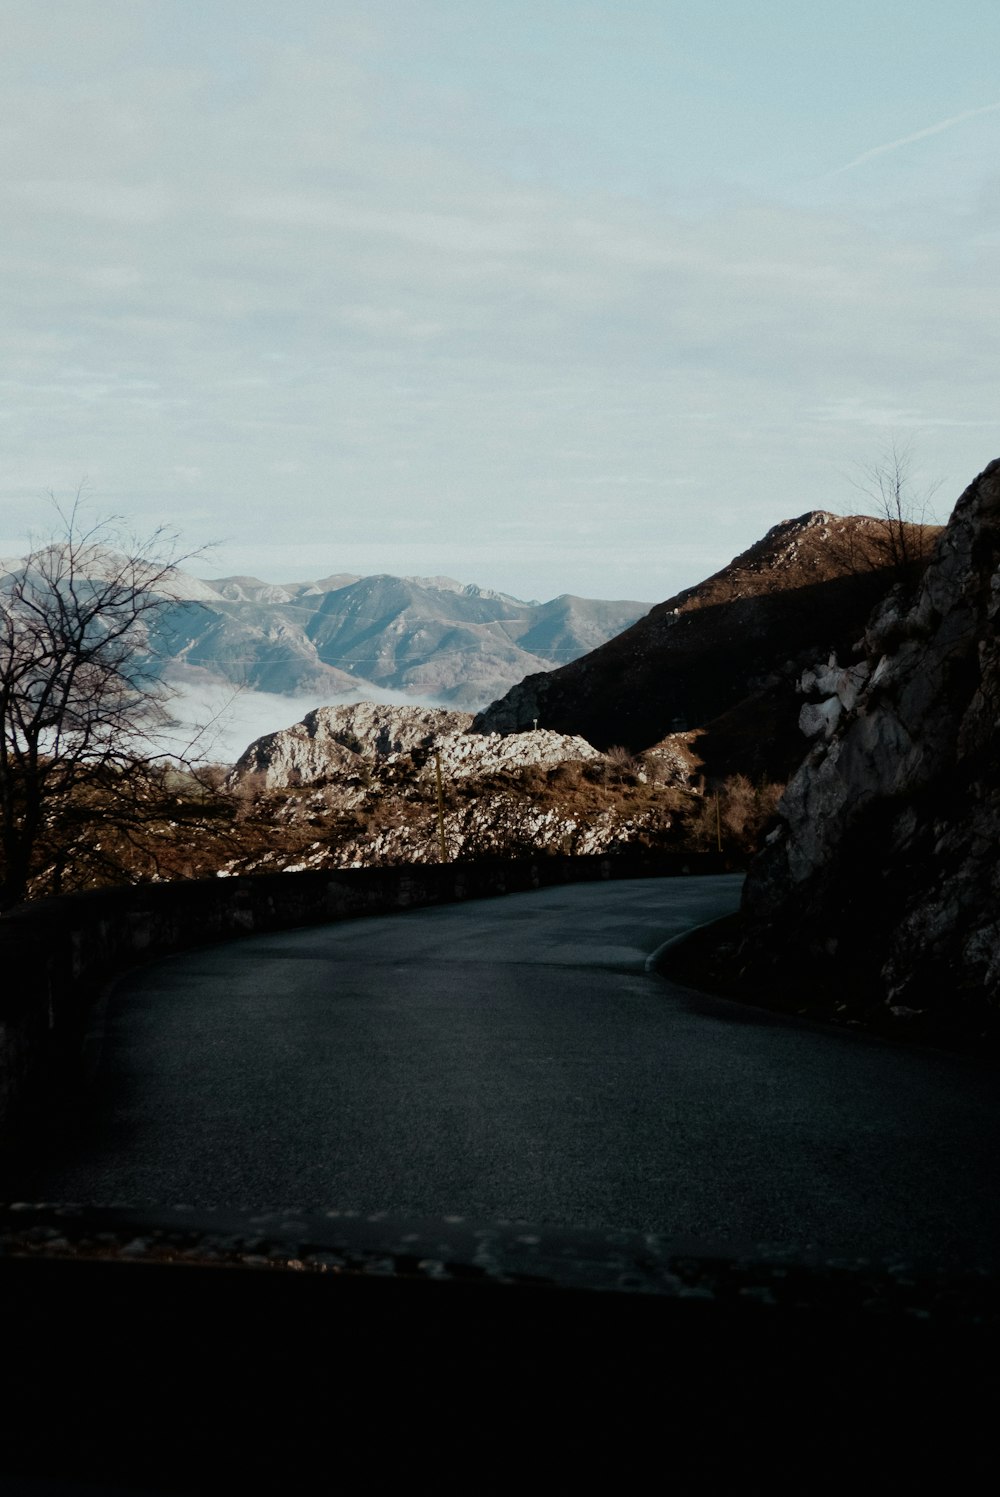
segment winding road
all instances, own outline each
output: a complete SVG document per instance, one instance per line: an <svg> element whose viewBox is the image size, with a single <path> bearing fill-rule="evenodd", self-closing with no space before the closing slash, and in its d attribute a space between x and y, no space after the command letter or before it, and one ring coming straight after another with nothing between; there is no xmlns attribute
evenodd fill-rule
<svg viewBox="0 0 1000 1497"><path fill-rule="evenodd" d="M7 1197L113 1205L313 1211L329 1208L415 1216L458 1215L564 1226L631 1228L733 1249L757 1245L996 1267L999 1220L995 1188L999 1107L993 1071L963 1058L888 1044L692 993L647 970L647 959L666 939L737 906L740 879L729 876L585 884L257 937L179 955L135 971L117 984L108 1006L92 1107L60 1157L17 1166Z"/></svg>

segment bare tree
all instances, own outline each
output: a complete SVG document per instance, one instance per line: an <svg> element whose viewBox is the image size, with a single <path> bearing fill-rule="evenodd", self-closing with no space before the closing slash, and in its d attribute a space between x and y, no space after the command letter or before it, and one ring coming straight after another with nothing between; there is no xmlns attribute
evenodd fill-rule
<svg viewBox="0 0 1000 1497"><path fill-rule="evenodd" d="M133 844L152 817L154 801L165 784L163 758L153 736L166 723L166 693L156 675L146 636L150 615L170 594L171 577L180 559L173 535L161 529L140 542L115 518L85 525L79 498L66 512L57 507L60 529L48 543L36 547L0 579L0 910L21 901L42 871L47 892L59 892L68 866L84 856L93 864Z"/></svg>
<svg viewBox="0 0 1000 1497"><path fill-rule="evenodd" d="M941 479L920 489L915 480L912 444L893 437L886 450L873 461L859 464L852 482L855 488L865 496L870 513L882 523L882 536L876 550L886 566L891 566L901 578L907 576L916 564L927 562L937 531L937 523L930 503L941 484Z"/></svg>

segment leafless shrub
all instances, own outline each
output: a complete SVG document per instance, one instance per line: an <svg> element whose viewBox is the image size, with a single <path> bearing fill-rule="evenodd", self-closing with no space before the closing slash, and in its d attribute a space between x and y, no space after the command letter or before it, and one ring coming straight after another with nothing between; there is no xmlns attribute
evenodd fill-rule
<svg viewBox="0 0 1000 1497"><path fill-rule="evenodd" d="M751 855L758 850L784 789L783 785L767 781L756 785L744 774L738 773L728 777L702 797L688 799L687 813L684 817L684 840L693 850L708 851L713 849L745 856Z"/></svg>
<svg viewBox="0 0 1000 1497"><path fill-rule="evenodd" d="M194 767L191 772L191 779L210 793L220 792L224 790L229 772L229 766L217 763L211 763Z"/></svg>
<svg viewBox="0 0 1000 1497"><path fill-rule="evenodd" d="M639 760L625 745L613 745L605 751L603 764L604 776L608 783L621 785L638 783L640 768Z"/></svg>
<svg viewBox="0 0 1000 1497"><path fill-rule="evenodd" d="M932 507L932 499L941 485L941 479L919 487L916 477L912 443L893 437L883 452L872 460L856 464L849 481L863 497L865 511L878 523L862 531L846 530L833 543L834 553L850 571L890 570L899 582L906 582L926 566L935 542L938 522Z"/></svg>
<svg viewBox="0 0 1000 1497"><path fill-rule="evenodd" d="M264 771L258 770L241 775L231 791L236 820L245 821L254 813L267 793L267 777Z"/></svg>
<svg viewBox="0 0 1000 1497"><path fill-rule="evenodd" d="M585 762L578 760L566 760L556 765L551 774L550 782L555 790L566 793L578 790L584 782Z"/></svg>

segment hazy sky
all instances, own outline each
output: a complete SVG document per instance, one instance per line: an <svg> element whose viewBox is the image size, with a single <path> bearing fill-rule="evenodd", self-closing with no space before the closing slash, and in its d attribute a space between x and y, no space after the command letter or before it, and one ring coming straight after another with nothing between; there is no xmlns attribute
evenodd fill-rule
<svg viewBox="0 0 1000 1497"><path fill-rule="evenodd" d="M98 510L120 510L141 530L172 520L188 545L221 542L202 575L248 572L283 581L341 571L449 574L530 597L577 593L656 600L712 572L778 520L816 507L857 507L848 474L895 436L914 439L920 480L942 477L941 510L999 450L997 391L1000 267L1000 4L982 0L844 0L826 7L790 0L135 0L0 0L0 131L2 218L0 554L17 552L30 525L46 527L45 491L67 497L85 477Z"/></svg>

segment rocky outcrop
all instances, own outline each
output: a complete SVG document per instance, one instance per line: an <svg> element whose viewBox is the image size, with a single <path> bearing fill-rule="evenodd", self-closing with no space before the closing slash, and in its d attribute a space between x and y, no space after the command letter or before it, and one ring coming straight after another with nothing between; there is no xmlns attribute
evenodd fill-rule
<svg viewBox="0 0 1000 1497"><path fill-rule="evenodd" d="M449 861L530 856L542 854L584 857L595 855L621 855L661 850L671 818L662 811L631 814L617 807L608 807L594 814L575 816L559 806L535 804L515 794L501 791L448 807L443 818L444 843ZM379 867L402 863L422 865L440 862L441 829L433 812L424 815L400 817L394 824L377 826L342 841L335 850L337 868ZM319 840L297 861L286 865L286 871L299 871L330 866L330 849Z"/></svg>
<svg viewBox="0 0 1000 1497"><path fill-rule="evenodd" d="M511 736L470 734L471 714L435 709L360 702L349 706L317 708L292 727L255 740L241 757L228 778L234 788L252 779L265 790L307 786L333 786L396 767L399 760L407 759L406 770L426 778L436 774L431 755L438 757L443 773L452 779L573 760L600 759L600 753L581 738L540 730Z"/></svg>
<svg viewBox="0 0 1000 1497"><path fill-rule="evenodd" d="M442 710L361 703L346 707L318 708L297 725L252 743L228 777L239 819L245 826L261 816L271 835L232 867L243 871L280 868L291 871L440 861L442 830L448 860L544 853L574 855L660 851L672 845L678 798L669 787L683 777L669 755L645 765L625 756L604 756L581 738L540 729L512 735L471 733L471 715Z"/></svg>
<svg viewBox="0 0 1000 1497"><path fill-rule="evenodd" d="M870 1006L921 1032L995 1033L1000 989L1000 661L995 630L1000 598L1000 465L997 460L982 473L960 498L912 603L897 589L877 608L864 634L863 657L844 669L834 659L806 674L800 684L815 699L802 710L803 725L815 741L779 806L780 821L751 870L746 887L744 959L751 974L793 973L806 989L813 974L834 975Z"/></svg>
<svg viewBox="0 0 1000 1497"><path fill-rule="evenodd" d="M238 760L228 779L236 787L255 776L262 788L271 789L327 783L360 772L366 764L429 745L437 737L463 733L471 722L471 714L363 702L341 707L322 707L309 712L301 722L255 740Z"/></svg>
<svg viewBox="0 0 1000 1497"><path fill-rule="evenodd" d="M885 520L815 511L782 523L713 577L661 604L616 638L558 670L529 675L475 718L474 728L483 732L519 733L534 725L580 735L601 749L623 744L634 752L662 745L714 778L737 773L784 781L802 757L793 684L807 666L833 651L846 660L874 606L890 586L899 566L891 525ZM935 531L932 527L902 526L907 552L916 559L910 571L917 574Z"/></svg>

